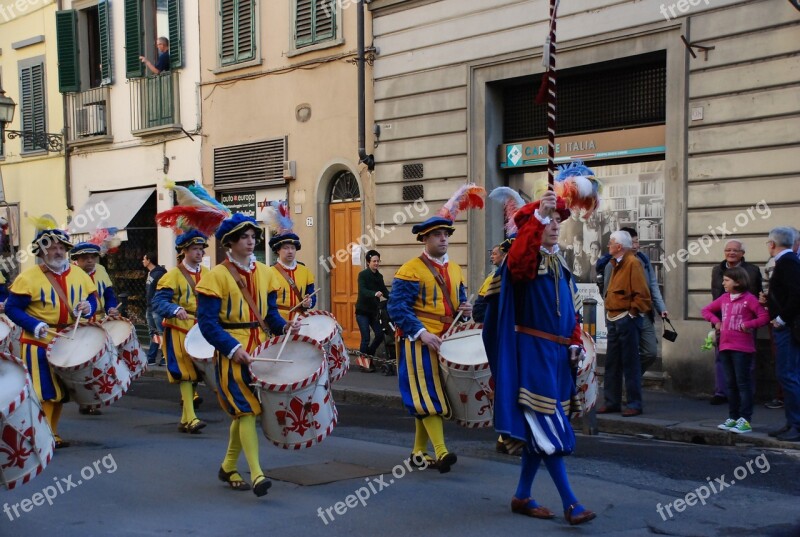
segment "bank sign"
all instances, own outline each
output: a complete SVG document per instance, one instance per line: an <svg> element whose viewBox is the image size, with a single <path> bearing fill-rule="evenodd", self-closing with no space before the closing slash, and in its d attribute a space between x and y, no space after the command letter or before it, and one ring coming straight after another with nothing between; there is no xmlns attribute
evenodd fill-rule
<svg viewBox="0 0 800 537"><path fill-rule="evenodd" d="M621 158L657 154L663 154L665 150L665 125L659 125L608 132L560 137L555 139L556 163L566 163L576 160L588 161L592 160ZM500 145L499 156L500 168L512 168L547 165L548 139L534 140Z"/></svg>

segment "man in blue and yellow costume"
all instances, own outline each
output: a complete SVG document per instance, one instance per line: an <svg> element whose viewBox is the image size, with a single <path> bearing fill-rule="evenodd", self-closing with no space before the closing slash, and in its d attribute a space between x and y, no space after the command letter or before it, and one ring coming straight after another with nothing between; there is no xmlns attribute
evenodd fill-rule
<svg viewBox="0 0 800 537"><path fill-rule="evenodd" d="M53 331L72 326L77 317L91 318L97 308L96 285L86 273L69 263L67 252L72 246L68 234L55 227L55 221L48 221L39 225L44 228L36 234L31 250L36 256L41 258L42 264L28 268L17 277L11 286L9 299L6 304L6 315L24 330L20 339L22 359L25 363L33 381L34 389L41 400L45 415L55 437L56 448L67 447L69 442L62 440L58 433L58 426L64 402L67 398L67 391L47 361L46 347L53 338Z"/></svg>
<svg viewBox="0 0 800 537"><path fill-rule="evenodd" d="M218 398L222 407L232 418L227 452L218 474L219 479L235 490L248 490L252 487L242 477L237 468L239 455L243 450L249 467L253 492L259 497L266 494L272 484L260 467L256 418L263 410L253 387L249 366L251 355L268 337L267 326L272 333L278 335L288 331L296 332L300 329L296 322L287 322L279 315L276 303L280 286L269 267L255 260L253 251L261 240L263 231L252 218L237 213L222 222L215 235L220 244L228 250L225 261L210 271L197 286L200 329L203 335L216 349L216 370L219 389Z"/></svg>
<svg viewBox="0 0 800 537"><path fill-rule="evenodd" d="M75 245L69 252L73 264L81 268L90 277L97 287L98 307L93 320L97 320L101 314L111 317L119 317L118 301L113 288L113 284L105 268L98 263L102 251L100 246L89 242L82 242ZM102 411L97 408L80 405L79 412L86 415L101 415Z"/></svg>
<svg viewBox="0 0 800 537"><path fill-rule="evenodd" d="M464 185L437 215L413 226L412 231L424 245L422 253L401 266L394 277L391 295L387 306L389 314L399 330L397 345L399 387L405 407L416 419L415 437L411 461L427 460L427 466L438 469L440 473L447 473L457 460L456 454L448 451L444 439L443 419L451 416L451 409L439 374L438 353L441 343L441 337L452 325L460 310L464 320L472 316L472 306L467 300L465 281L460 266L449 260L447 252L450 237L455 230L453 223L459 210L471 207L483 207L483 200L479 197L483 190L473 185ZM426 453L429 439L435 451L435 460Z"/></svg>
<svg viewBox="0 0 800 537"><path fill-rule="evenodd" d="M164 320L164 336L162 344L162 351L167 363L167 375L170 383L180 385L182 416L177 430L185 433L198 434L207 424L196 416L194 405L194 384L202 377L185 348L185 340L188 332L196 322L197 310L196 286L203 276L210 271L201 265L207 244L207 237L195 229L178 235L175 241L176 250L182 258L176 267L168 271L158 282L157 289L152 301L152 307Z"/></svg>
<svg viewBox="0 0 800 537"><path fill-rule="evenodd" d="M316 303L316 296L308 296L314 293L315 287L313 273L302 263L296 260L297 253L301 248L299 237L292 231L293 223L288 214L288 205L284 202L272 202L269 207L275 210L268 210L267 224L277 233L269 239L270 249L278 256L278 260L271 268L280 287L277 297L277 305L281 316L287 321L296 315L314 307Z"/></svg>
<svg viewBox="0 0 800 537"><path fill-rule="evenodd" d="M574 495L568 481L563 457L572 453L575 446L575 435L569 421L571 402L576 394L572 368L581 351L580 304L572 276L558 250L558 235L561 221L570 216L566 201L547 190L540 200L523 206L515 216L518 233L487 294L488 305L484 325L483 338L495 384L494 422L496 430L501 433L510 450L522 450L521 471L516 492L511 502L512 512L536 518L548 519L556 517L548 508L540 505L531 497L533 481L541 462L545 465L561 497L566 520L573 526L594 519L595 514L583 507Z"/></svg>

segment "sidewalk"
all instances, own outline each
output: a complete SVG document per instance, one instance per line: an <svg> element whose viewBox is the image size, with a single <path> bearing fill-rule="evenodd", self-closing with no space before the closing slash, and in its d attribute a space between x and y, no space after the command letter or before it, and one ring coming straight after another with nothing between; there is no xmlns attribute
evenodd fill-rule
<svg viewBox="0 0 800 537"><path fill-rule="evenodd" d="M783 449L800 449L800 443L782 442L768 436L768 432L784 426L785 418L783 409L771 410L758 403L754 408L753 432L740 435L716 429L727 417L727 405L711 406L707 400L658 390L644 389L644 414L626 419L619 414L597 415L597 428L600 432L636 436L681 442L712 445L744 445ZM361 373L356 365L351 365L350 372L332 386L335 401L375 406L403 408L395 376L384 376L381 372ZM146 375L166 377L166 368L150 366ZM579 418L572 422L576 432L582 431L582 423ZM598 406L602 406L602 391L598 398Z"/></svg>

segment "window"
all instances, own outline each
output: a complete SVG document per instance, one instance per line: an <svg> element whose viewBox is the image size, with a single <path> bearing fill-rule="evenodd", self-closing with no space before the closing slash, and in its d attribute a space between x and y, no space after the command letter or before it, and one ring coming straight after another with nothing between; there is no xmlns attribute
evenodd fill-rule
<svg viewBox="0 0 800 537"><path fill-rule="evenodd" d="M125 0L124 5L125 35L125 61L127 78L139 78L151 74L140 60L140 56L145 56L154 63L159 53L156 47L156 40L160 37L165 37L169 39L169 67L171 71L183 67L182 56L182 7L181 0Z"/></svg>
<svg viewBox="0 0 800 537"><path fill-rule="evenodd" d="M219 47L220 65L225 66L245 62L254 59L256 51L255 14L255 0L219 0L219 13L220 17L219 24L220 31L219 40Z"/></svg>
<svg viewBox="0 0 800 537"><path fill-rule="evenodd" d="M19 61L20 99L20 108L21 130L25 131L46 132L47 128L46 121L46 110L45 61L44 56ZM35 144L33 140L22 137L22 152L28 152L41 151L42 149Z"/></svg>
<svg viewBox="0 0 800 537"><path fill-rule="evenodd" d="M342 0L295 0L295 47L299 48L334 39L336 35L336 9Z"/></svg>
<svg viewBox="0 0 800 537"><path fill-rule="evenodd" d="M58 58L59 90L63 93L77 92L106 85L112 82L111 46L109 0L99 0L98 4L81 10L64 10L56 12L57 52Z"/></svg>

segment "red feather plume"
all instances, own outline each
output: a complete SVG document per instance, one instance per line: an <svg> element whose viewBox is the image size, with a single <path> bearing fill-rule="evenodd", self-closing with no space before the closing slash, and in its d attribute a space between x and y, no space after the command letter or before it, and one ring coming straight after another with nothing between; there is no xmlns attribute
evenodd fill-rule
<svg viewBox="0 0 800 537"><path fill-rule="evenodd" d="M206 206L177 206L156 214L156 222L161 226L175 229L177 232L181 233L188 229L195 229L206 235L212 235L227 216L218 209Z"/></svg>
<svg viewBox="0 0 800 537"><path fill-rule="evenodd" d="M480 209L484 208L484 203L483 196L486 192L483 188L472 183L466 184L459 188L438 213L441 216L450 220L455 221L458 213L464 210L473 208Z"/></svg>

